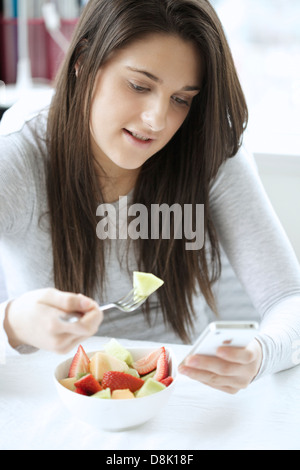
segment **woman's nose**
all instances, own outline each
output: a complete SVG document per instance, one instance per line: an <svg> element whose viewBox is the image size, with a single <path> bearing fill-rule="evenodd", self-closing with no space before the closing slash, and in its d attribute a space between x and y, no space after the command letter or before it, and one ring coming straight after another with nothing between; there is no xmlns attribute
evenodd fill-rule
<svg viewBox="0 0 300 470"><path fill-rule="evenodd" d="M159 132L165 129L166 125L169 105L169 101L167 104L164 100L152 100L148 103L147 107L142 114L142 118L143 122L155 132Z"/></svg>

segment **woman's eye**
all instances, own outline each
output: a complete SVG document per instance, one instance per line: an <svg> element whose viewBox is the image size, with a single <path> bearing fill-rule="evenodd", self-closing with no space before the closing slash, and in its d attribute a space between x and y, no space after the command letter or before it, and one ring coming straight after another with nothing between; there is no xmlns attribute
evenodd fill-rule
<svg viewBox="0 0 300 470"><path fill-rule="evenodd" d="M185 106L190 107L190 102L186 100L182 99L178 97L173 97L173 100L178 104L182 106Z"/></svg>
<svg viewBox="0 0 300 470"><path fill-rule="evenodd" d="M135 91L140 92L149 91L149 89L145 87L143 87L132 82L129 82L130 87Z"/></svg>

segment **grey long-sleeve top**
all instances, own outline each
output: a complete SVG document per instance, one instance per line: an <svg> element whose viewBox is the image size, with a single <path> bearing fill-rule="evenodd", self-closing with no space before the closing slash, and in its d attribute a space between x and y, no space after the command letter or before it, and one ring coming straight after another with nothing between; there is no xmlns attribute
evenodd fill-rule
<svg viewBox="0 0 300 470"><path fill-rule="evenodd" d="M210 203L213 218L222 247L236 275L253 305L253 312L260 318L261 326L258 338L263 350L263 363L258 377L294 366L297 362L297 344L299 350L300 326L300 271L298 262L289 242L266 196L251 158L242 147L238 154L222 166L210 192ZM47 116L46 110L42 115L34 113L24 122L11 119L9 125L3 126L0 138L0 252L9 300L31 290L54 286L51 237L47 215L47 199L45 179L45 146L42 139L37 139L33 130L38 129L39 135L44 136ZM152 298L153 316L150 327L139 310L129 315L114 310L106 313L104 322L99 329L99 335L142 340L173 342L180 341L163 321L154 294ZM100 302L111 301L126 293L132 285L132 280L128 275L126 262L122 259L122 241L113 240L107 255L109 257L106 288L104 292L95 292L95 299ZM198 317L194 324L196 336L212 318L200 294L195 296L195 304ZM0 305L1 343L7 354L16 354L9 345L2 326L7 302ZM130 255L130 269L136 269L134 255ZM121 200L121 204L130 204L130 196ZM232 310L231 320L238 317L239 312Z"/></svg>

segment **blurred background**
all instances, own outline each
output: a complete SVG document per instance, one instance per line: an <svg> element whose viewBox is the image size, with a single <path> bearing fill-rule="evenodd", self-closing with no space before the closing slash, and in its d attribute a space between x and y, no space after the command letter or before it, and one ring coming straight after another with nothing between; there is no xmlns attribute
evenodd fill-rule
<svg viewBox="0 0 300 470"><path fill-rule="evenodd" d="M291 241L299 260L300 260L300 0L211 0L221 19L231 47L239 75L247 100L250 114L248 130L245 137L245 141L249 149L254 155L260 175L268 195Z"/></svg>
<svg viewBox="0 0 300 470"><path fill-rule="evenodd" d="M78 0L0 0L0 80L7 84L17 83L17 64L21 54L27 54L31 61L31 73L33 78L48 82L54 79L64 54L66 45L70 39L82 8L86 1ZM27 34L28 50L24 49L24 34ZM20 34L18 28L18 19L21 24L22 30ZM23 18L28 19L25 26ZM45 11L45 6L50 7Z"/></svg>
<svg viewBox="0 0 300 470"><path fill-rule="evenodd" d="M252 135L252 143L255 150L300 154L300 4L300 0L213 0L213 4L218 12L228 37L248 102L250 113L250 120L249 131Z"/></svg>
<svg viewBox="0 0 300 470"><path fill-rule="evenodd" d="M245 141L249 148L253 152L266 189L279 216L290 237L300 260L300 77L300 0L212 0L224 26L248 103L250 114L249 127L245 136ZM0 0L0 112L10 106L17 96L14 92L17 82L26 86L26 67L18 67L18 58L27 54L30 60L30 74L35 86L51 87L73 31L86 0ZM17 20L23 13L26 4L28 47L27 51L17 29ZM49 8L46 19L44 9L46 4ZM23 24L23 39L26 31Z"/></svg>

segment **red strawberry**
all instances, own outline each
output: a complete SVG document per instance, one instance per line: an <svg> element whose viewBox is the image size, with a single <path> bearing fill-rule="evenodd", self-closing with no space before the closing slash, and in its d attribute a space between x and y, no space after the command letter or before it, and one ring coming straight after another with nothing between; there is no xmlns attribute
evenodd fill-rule
<svg viewBox="0 0 300 470"><path fill-rule="evenodd" d="M87 393L78 387L76 388L75 389L75 393L87 396Z"/></svg>
<svg viewBox="0 0 300 470"><path fill-rule="evenodd" d="M87 374L77 381L76 381L74 385L81 390L85 392L89 396L94 394L103 389L100 384L95 378L92 374Z"/></svg>
<svg viewBox="0 0 300 470"><path fill-rule="evenodd" d="M155 369L156 369L157 363L158 360L161 354L165 349L164 347L160 347L160 348L150 353L146 356L140 359L133 363L133 367L138 371L139 375L143 375L147 374Z"/></svg>
<svg viewBox="0 0 300 470"><path fill-rule="evenodd" d="M164 349L162 353L161 353L157 362L156 372L154 376L153 377L154 380L160 381L168 377L169 373L168 358L165 349L163 348Z"/></svg>
<svg viewBox="0 0 300 470"><path fill-rule="evenodd" d="M173 381L173 377L169 376L166 378L161 380L160 383L164 384L167 388Z"/></svg>
<svg viewBox="0 0 300 470"><path fill-rule="evenodd" d="M85 374L89 373L89 363L90 361L82 346L80 345L74 357L70 367L68 377L71 378L76 377L80 374Z"/></svg>
<svg viewBox="0 0 300 470"><path fill-rule="evenodd" d="M117 371L110 371L105 373L101 382L103 389L108 388L112 391L119 389L128 389L133 393L142 387L145 381L132 375Z"/></svg>

